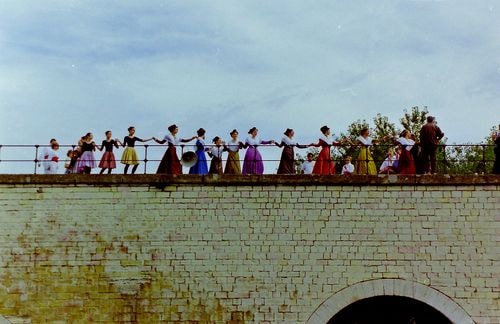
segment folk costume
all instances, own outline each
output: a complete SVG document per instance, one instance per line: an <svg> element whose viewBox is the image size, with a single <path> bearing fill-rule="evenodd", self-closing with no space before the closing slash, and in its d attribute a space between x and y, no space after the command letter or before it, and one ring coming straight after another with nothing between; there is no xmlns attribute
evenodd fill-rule
<svg viewBox="0 0 500 324"><path fill-rule="evenodd" d="M113 147L114 145L117 149L118 147L118 143L113 139L109 140L111 141L103 140L101 145L105 148L105 152L102 157L99 163L98 167L104 169L115 169L116 167L116 162L115 157L113 151Z"/></svg>
<svg viewBox="0 0 500 324"><path fill-rule="evenodd" d="M191 167L189 171L189 174L195 174L204 175L208 173L208 169L206 156L205 151L206 150L204 141L202 138L198 138L196 142L196 146L197 148L195 153L196 153L197 160L196 164Z"/></svg>
<svg viewBox="0 0 500 324"><path fill-rule="evenodd" d="M335 164L333 160L332 162L330 147L333 144L330 144L331 139L323 134L319 139L317 146L321 146L321 150L318 156L312 172L314 174L328 175L329 174L335 174ZM339 142L334 142L333 145L339 145Z"/></svg>
<svg viewBox="0 0 500 324"><path fill-rule="evenodd" d="M362 136L358 136L357 140L361 146L357 157L356 162L355 170L356 174L367 175L377 175L377 169L370 151L370 147L372 144L372 139L368 137L367 139Z"/></svg>
<svg viewBox="0 0 500 324"><path fill-rule="evenodd" d="M264 170L264 166L262 157L257 147L262 144L269 144L273 141L263 141L256 137L248 137L245 142L245 144L248 148L245 155L242 174L246 175L247 174L263 174Z"/></svg>
<svg viewBox="0 0 500 324"><path fill-rule="evenodd" d="M242 174L241 170L239 153L239 149L240 149L244 146L243 143L238 140L230 140L225 146L225 150L228 151L228 155L224 171L225 174Z"/></svg>
<svg viewBox="0 0 500 324"><path fill-rule="evenodd" d="M145 142L142 139L135 136L131 137L129 136L125 136L123 142L123 146L126 146L121 158L121 163L124 164L133 165L137 165L139 164L139 160L138 155L135 149L135 142L139 141L140 142Z"/></svg>
<svg viewBox="0 0 500 324"><path fill-rule="evenodd" d="M282 139L280 144L277 144L278 147L283 147L283 149L278 169L276 174L296 174L295 163L295 159L294 146L301 148L305 148L305 145L298 145L296 141L285 135Z"/></svg>
<svg viewBox="0 0 500 324"><path fill-rule="evenodd" d="M412 148L416 142L414 140L405 138L406 137L401 137L396 140L402 147L402 151L398 161L398 167L397 172L400 174L416 174L416 168L413 156L411 153Z"/></svg>
<svg viewBox="0 0 500 324"><path fill-rule="evenodd" d="M222 155L224 151L224 147L221 145L219 146L214 146L210 149L209 154L212 158L209 171L209 174L222 174L223 169L222 168Z"/></svg>
<svg viewBox="0 0 500 324"><path fill-rule="evenodd" d="M178 157L177 152L176 146L180 144L181 140L171 134L167 134L163 140L167 142L168 147L159 165L156 174L182 174L182 166Z"/></svg>

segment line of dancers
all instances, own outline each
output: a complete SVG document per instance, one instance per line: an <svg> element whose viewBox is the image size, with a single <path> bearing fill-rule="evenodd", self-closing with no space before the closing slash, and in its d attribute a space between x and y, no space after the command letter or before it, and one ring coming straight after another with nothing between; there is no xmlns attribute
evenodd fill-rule
<svg viewBox="0 0 500 324"><path fill-rule="evenodd" d="M261 145L275 145L283 149L277 171L278 174L293 174L297 173L294 148L318 147L320 150L315 162L311 153L307 154L307 159L302 165L301 172L307 174L335 174L335 164L331 156L331 146L351 145L359 147L359 151L355 164L351 164L351 156L344 157L344 164L341 169L343 175L357 174L372 175L379 173L415 174L416 170L414 158L410 151L416 145L413 134L405 129L397 139L390 136L379 139L371 139L368 128L361 129L361 134L354 142L346 138L336 141L331 138L330 128L326 125L320 128L321 134L317 142L304 145L298 144L294 139L294 129L286 129L280 142L262 140L258 135L258 129L254 126L248 131L248 135L244 141L239 141L239 132L235 129L229 133L231 139L226 143L218 136L214 137L210 146L205 143L206 131L202 128L198 129L197 135L187 138L182 138L178 135L179 127L174 124L168 127L168 133L162 140L155 137L143 139L135 135L135 127L131 126L123 140L113 139L111 131L105 132L106 138L99 147L94 141L92 133L88 133L81 138L76 149L68 151L65 165L66 173L79 173L90 174L92 169L99 167L101 173L110 173L117 167L113 148L125 147L120 161L124 166L124 173L135 173L140 162L135 147L136 142L148 142L152 140L159 144L167 144L167 149L157 169L157 174L182 174L182 166L176 149L180 144L196 141L196 163L188 169L190 174L264 174L263 158L258 148ZM53 138L50 148L43 151L40 160L44 165L45 173L57 173L57 150L59 146ZM381 141L393 141L394 146L389 149L385 159L378 171L369 148ZM433 117L429 117L428 122L434 129L426 131L433 137L434 155L439 141L444 135L435 125ZM98 165L94 156L96 150L105 151ZM242 148L246 150L241 169L239 152ZM430 158L428 168L435 170L435 162ZM226 151L228 153L224 170L223 167L223 155ZM206 154L212 158L209 167ZM421 132L421 145L426 135Z"/></svg>

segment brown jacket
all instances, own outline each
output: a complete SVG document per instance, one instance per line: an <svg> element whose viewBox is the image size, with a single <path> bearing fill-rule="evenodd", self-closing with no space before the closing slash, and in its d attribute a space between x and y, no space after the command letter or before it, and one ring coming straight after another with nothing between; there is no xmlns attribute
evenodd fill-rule
<svg viewBox="0 0 500 324"><path fill-rule="evenodd" d="M433 123L425 123L427 124L423 125L420 131L420 143L423 145L435 145L439 144L440 140L444 137L444 133L442 132L438 126Z"/></svg>

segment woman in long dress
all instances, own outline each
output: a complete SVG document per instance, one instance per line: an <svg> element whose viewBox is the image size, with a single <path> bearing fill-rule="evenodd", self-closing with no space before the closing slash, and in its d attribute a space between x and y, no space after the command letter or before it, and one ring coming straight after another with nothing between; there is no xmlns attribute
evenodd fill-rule
<svg viewBox="0 0 500 324"><path fill-rule="evenodd" d="M209 171L209 174L217 174L221 175L222 173L222 155L225 149L224 148L222 139L220 137L216 136L213 140L214 146L213 145L209 151L209 154L212 158Z"/></svg>
<svg viewBox="0 0 500 324"><path fill-rule="evenodd" d="M206 150L205 141L205 135L206 131L201 127L197 132L198 137L196 143L196 155L197 159L196 163L190 169L188 174L195 174L204 175L208 173L208 169L206 156L205 152Z"/></svg>
<svg viewBox="0 0 500 324"><path fill-rule="evenodd" d="M377 169L370 151L370 148L376 141L369 137L369 129L364 127L361 131L361 135L357 139L357 143L360 147L360 148L356 162L355 170L356 174L365 175L377 175Z"/></svg>
<svg viewBox="0 0 500 324"><path fill-rule="evenodd" d="M182 166L178 157L177 152L176 146L180 144L180 143L189 142L197 137L197 136L187 139L180 139L176 136L179 130L179 128L174 124L168 127L170 134L165 135L164 140L159 140L153 137L154 140L159 144L168 143L168 147L161 161L157 170L157 174L182 174Z"/></svg>
<svg viewBox="0 0 500 324"><path fill-rule="evenodd" d="M230 132L231 140L226 144L225 144L224 148L228 153L228 155L224 171L225 174L241 174L241 168L240 163L239 150L245 146L238 138L238 132L235 128Z"/></svg>
<svg viewBox="0 0 500 324"><path fill-rule="evenodd" d="M342 143L336 141L332 141L330 137L330 128L326 125L320 128L320 130L322 132L322 136L320 136L318 143L313 146L322 147L315 164L313 170L312 174L319 174L324 175L331 174L335 174L335 164L331 157L331 153L330 148L333 145L337 146Z"/></svg>
<svg viewBox="0 0 500 324"><path fill-rule="evenodd" d="M258 150L258 146L262 144L274 144L274 140L268 141L264 141L257 137L258 133L258 128L254 127L249 130L248 134L250 135L245 142L245 146L248 148L246 152L243 165L243 169L242 173L246 175L249 174L263 174L264 166L261 154Z"/></svg>
<svg viewBox="0 0 500 324"><path fill-rule="evenodd" d="M416 168L413 156L411 151L416 142L411 138L413 136L409 130L404 130L400 135L397 141L401 146L402 150L401 149L401 154L398 161L398 168L397 170L399 174L416 174Z"/></svg>
<svg viewBox="0 0 500 324"><path fill-rule="evenodd" d="M294 147L302 148L306 148L306 145L299 145L293 138L294 134L294 130L288 128L285 132L280 144L276 143L279 148L283 147L283 149L280 161L277 172L277 174L296 174Z"/></svg>

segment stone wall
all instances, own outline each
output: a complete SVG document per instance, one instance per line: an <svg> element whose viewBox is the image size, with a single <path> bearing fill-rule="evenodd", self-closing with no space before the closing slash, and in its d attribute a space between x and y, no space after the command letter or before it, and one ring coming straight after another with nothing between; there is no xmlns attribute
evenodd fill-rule
<svg viewBox="0 0 500 324"><path fill-rule="evenodd" d="M462 312L479 323L500 323L498 240L499 236L500 182L499 177L354 177L347 179L338 176L324 177L218 177L94 176L71 175L67 176L0 176L0 316L15 322L161 322L270 323L281 322L298 323L328 321L317 310L336 294L361 283L378 279L396 279L430 288L449 298L453 303L435 303L452 318L452 313ZM347 299L358 300L362 294L352 293Z"/></svg>

